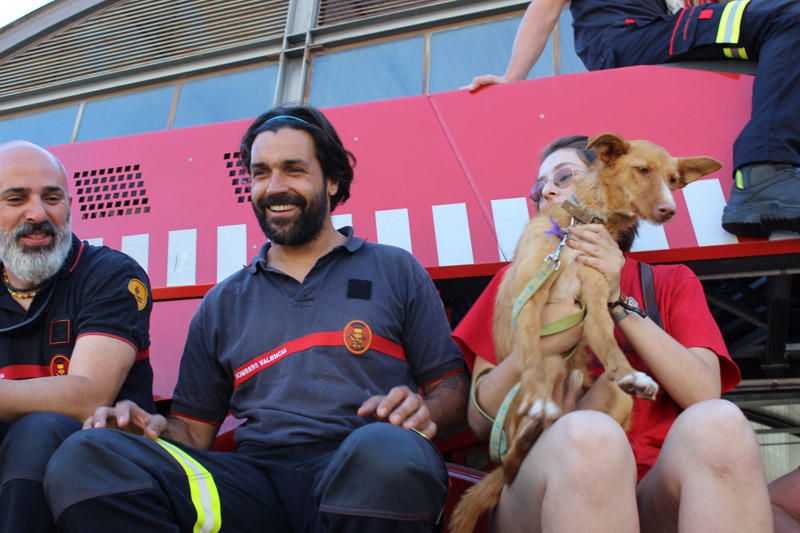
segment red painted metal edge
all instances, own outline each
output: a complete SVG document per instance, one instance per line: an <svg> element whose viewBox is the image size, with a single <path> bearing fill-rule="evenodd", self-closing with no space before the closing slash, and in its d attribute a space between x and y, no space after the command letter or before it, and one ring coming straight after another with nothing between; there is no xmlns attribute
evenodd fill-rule
<svg viewBox="0 0 800 533"><path fill-rule="evenodd" d="M630 256L641 261L655 264L660 263L738 258L760 256L782 255L787 254L800 253L800 239L782 240L754 240L742 238L740 242L736 244L669 249L653 251L631 253Z"/></svg>
<svg viewBox="0 0 800 533"><path fill-rule="evenodd" d="M152 289L152 296L154 301L164 301L202 298L215 284L203 284L201 285L195 285L172 287L156 288Z"/></svg>
<svg viewBox="0 0 800 533"><path fill-rule="evenodd" d="M495 262L493 263L487 263L467 265L462 265L435 267L429 267L426 269L432 279L437 280L462 278L488 276L492 276L500 269L508 263L504 262Z"/></svg>

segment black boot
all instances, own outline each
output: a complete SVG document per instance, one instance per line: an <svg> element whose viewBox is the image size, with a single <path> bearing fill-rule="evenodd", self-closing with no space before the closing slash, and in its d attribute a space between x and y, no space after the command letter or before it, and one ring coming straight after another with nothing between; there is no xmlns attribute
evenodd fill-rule
<svg viewBox="0 0 800 533"><path fill-rule="evenodd" d="M800 232L800 168L782 164L766 164L745 165L736 171L734 186L731 191L729 201L723 212L722 226L726 231L741 236L767 236L773 231L777 230Z"/></svg>

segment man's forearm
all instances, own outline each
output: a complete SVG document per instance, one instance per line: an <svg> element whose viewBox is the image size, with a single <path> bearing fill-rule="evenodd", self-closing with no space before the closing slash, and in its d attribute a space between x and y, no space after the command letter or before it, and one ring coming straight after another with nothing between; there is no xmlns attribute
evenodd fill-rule
<svg viewBox="0 0 800 533"><path fill-rule="evenodd" d="M55 412L81 420L92 415L97 407L108 405L111 400L98 397L96 389L88 377L75 375L46 377L23 380L0 380L0 421L12 421L26 414L34 412Z"/></svg>
<svg viewBox="0 0 800 533"><path fill-rule="evenodd" d="M521 21L515 38L511 56L504 77L509 81L517 81L525 79L529 72L540 56L559 18L561 12L567 0L534 0L529 6Z"/></svg>
<svg viewBox="0 0 800 533"><path fill-rule="evenodd" d="M192 447L206 449L205 443L197 442L197 439L193 436L185 422L179 418L174 416L167 416L167 426L160 436Z"/></svg>
<svg viewBox="0 0 800 533"><path fill-rule="evenodd" d="M447 438L455 435L466 426L466 410L469 387L469 383L466 372L461 372L447 377L436 384L426 389L425 403L430 412L431 420L436 423L438 428L436 437Z"/></svg>

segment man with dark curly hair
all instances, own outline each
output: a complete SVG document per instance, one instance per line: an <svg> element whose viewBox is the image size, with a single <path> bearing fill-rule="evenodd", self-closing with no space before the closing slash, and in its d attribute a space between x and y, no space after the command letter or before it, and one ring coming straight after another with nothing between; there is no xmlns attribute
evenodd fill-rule
<svg viewBox="0 0 800 533"><path fill-rule="evenodd" d="M275 531L432 531L440 519L449 484L445 464L430 438L457 431L464 423L467 387L463 358L453 341L438 293L423 267L405 250L366 242L354 236L352 228L334 229L330 212L349 197L354 160L323 113L306 106L277 107L255 120L243 136L241 158L251 176L252 207L268 242L250 264L209 291L192 321L169 417L150 414L128 401L97 411L84 427L101 428L113 425L125 429L93 429L69 438L50 463L45 484L57 525L69 531ZM227 413L244 421L235 431L237 452L208 452Z"/></svg>

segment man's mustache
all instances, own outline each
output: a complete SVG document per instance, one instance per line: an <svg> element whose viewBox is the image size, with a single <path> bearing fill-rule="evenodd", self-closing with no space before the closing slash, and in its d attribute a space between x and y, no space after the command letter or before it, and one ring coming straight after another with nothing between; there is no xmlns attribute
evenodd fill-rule
<svg viewBox="0 0 800 533"><path fill-rule="evenodd" d="M280 205L296 205L302 208L306 206L307 202L303 197L297 194L289 193L281 193L276 195L266 196L260 199L256 204L260 209L264 210L271 206Z"/></svg>
<svg viewBox="0 0 800 533"><path fill-rule="evenodd" d="M16 240L34 233L45 233L51 236L56 236L56 228L48 221L42 221L44 222L36 223L26 222L16 227L13 231L13 238Z"/></svg>

